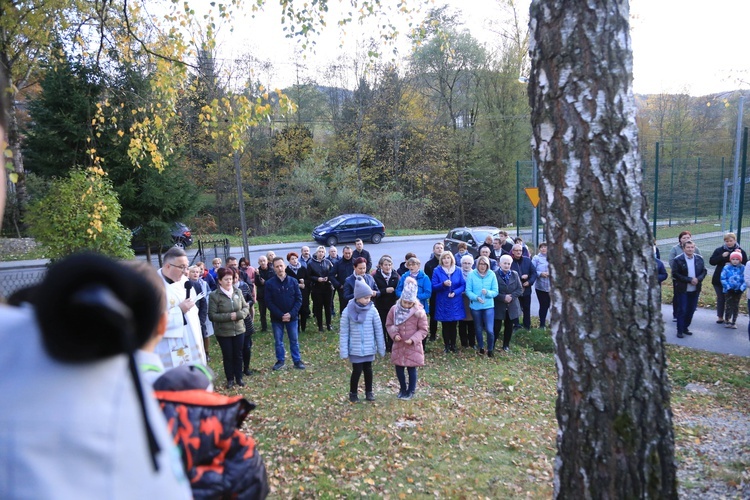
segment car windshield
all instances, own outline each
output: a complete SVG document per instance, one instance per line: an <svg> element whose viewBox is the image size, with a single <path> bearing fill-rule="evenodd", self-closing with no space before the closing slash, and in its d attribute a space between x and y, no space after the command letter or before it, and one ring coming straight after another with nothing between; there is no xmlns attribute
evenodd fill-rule
<svg viewBox="0 0 750 500"><path fill-rule="evenodd" d="M339 216L330 220L323 224L332 227L334 227L347 219L347 218L343 216Z"/></svg>
<svg viewBox="0 0 750 500"><path fill-rule="evenodd" d="M493 231L489 230L474 230L473 233L474 238L478 245L484 243L485 238L489 235L493 235L493 240L496 235L497 237L497 233Z"/></svg>

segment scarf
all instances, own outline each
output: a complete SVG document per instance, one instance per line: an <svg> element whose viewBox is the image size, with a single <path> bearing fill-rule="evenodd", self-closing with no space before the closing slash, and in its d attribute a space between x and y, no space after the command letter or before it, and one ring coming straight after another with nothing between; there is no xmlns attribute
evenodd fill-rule
<svg viewBox="0 0 750 500"><path fill-rule="evenodd" d="M346 308L346 312L349 318L356 323L360 324L364 322L369 311L373 305L372 300L366 305L362 305L358 303L355 299L351 299L349 303Z"/></svg>
<svg viewBox="0 0 750 500"><path fill-rule="evenodd" d="M501 270L499 273L504 283L508 286L511 275L512 270L510 270L506 273Z"/></svg>
<svg viewBox="0 0 750 500"><path fill-rule="evenodd" d="M229 297L231 301L233 299L234 287L230 290L228 291L224 289L220 284L217 288L222 292L228 297Z"/></svg>
<svg viewBox="0 0 750 500"><path fill-rule="evenodd" d="M302 266L299 260L296 266L293 266L290 262L288 265L289 268L293 271L295 275L299 272L298 271Z"/></svg>
<svg viewBox="0 0 750 500"><path fill-rule="evenodd" d="M415 305L408 309L403 307L400 299L396 304L396 308L394 312L394 324L399 325L405 322L414 312L416 305Z"/></svg>
<svg viewBox="0 0 750 500"><path fill-rule="evenodd" d="M387 284L390 279L392 272L387 274L387 276L380 268L380 272L385 280Z"/></svg>
<svg viewBox="0 0 750 500"><path fill-rule="evenodd" d="M449 279L452 276L456 269L456 267L457 266L453 265L449 268L445 268L447 267L441 266L441 267L446 273Z"/></svg>

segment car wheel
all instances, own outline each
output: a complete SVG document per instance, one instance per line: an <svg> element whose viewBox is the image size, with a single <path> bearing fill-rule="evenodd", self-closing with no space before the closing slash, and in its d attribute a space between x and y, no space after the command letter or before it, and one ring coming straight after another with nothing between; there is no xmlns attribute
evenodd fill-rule
<svg viewBox="0 0 750 500"><path fill-rule="evenodd" d="M175 243L174 246L180 248L185 248L185 244L183 240L182 239L178 239Z"/></svg>
<svg viewBox="0 0 750 500"><path fill-rule="evenodd" d="M336 245L338 241L336 237L334 236L329 236L326 240L327 247L328 246L334 246Z"/></svg>
<svg viewBox="0 0 750 500"><path fill-rule="evenodd" d="M382 238L381 234L377 233L372 235L371 240L373 244L378 244L381 242Z"/></svg>

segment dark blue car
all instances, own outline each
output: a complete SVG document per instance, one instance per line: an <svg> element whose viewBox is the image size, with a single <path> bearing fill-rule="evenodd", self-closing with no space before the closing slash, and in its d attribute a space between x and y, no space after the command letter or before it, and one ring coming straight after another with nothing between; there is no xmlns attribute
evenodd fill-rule
<svg viewBox="0 0 750 500"><path fill-rule="evenodd" d="M352 242L359 238L365 241L370 241L375 244L379 243L385 235L385 225L377 219L369 215L363 214L345 214L334 218L316 227L312 232L312 236L315 241L329 246L335 245L339 242Z"/></svg>

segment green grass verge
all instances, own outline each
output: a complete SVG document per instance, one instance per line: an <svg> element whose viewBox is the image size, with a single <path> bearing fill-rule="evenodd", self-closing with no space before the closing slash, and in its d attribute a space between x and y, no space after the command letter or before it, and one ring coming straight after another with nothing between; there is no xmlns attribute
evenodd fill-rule
<svg viewBox="0 0 750 500"><path fill-rule="evenodd" d="M350 404L347 399L351 364L338 358L337 320L334 332L318 333L313 321L300 337L302 356L308 367L305 371L294 370L288 358L287 368L274 373L270 368L275 361L271 332L255 334L251 366L259 371L247 379L243 394L259 405L249 418L245 429L254 435L266 462L274 498L347 497L357 496L403 498L425 497L472 498L550 498L557 424L555 419L556 373L552 341L548 330L534 329L514 335L511 352L493 358L481 357L467 349L451 355L443 354L440 342L428 344L427 365L420 369L417 396L411 401L397 400L398 384L389 357L374 362L375 403ZM746 405L750 400L750 378L747 359L668 346L669 370L673 383L673 408L702 412L704 405ZM708 383L716 394L699 399L684 395L683 386L690 382ZM226 393L218 345L212 340L212 366L218 375L217 388Z"/></svg>

